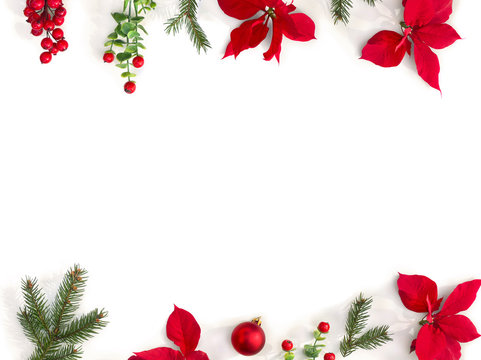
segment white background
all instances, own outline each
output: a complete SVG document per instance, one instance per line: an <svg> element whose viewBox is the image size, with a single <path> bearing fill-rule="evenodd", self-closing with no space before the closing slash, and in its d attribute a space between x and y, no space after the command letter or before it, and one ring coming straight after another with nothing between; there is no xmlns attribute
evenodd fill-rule
<svg viewBox="0 0 481 360"><path fill-rule="evenodd" d="M337 353L348 303L361 291L376 298L371 325L390 323L396 340L378 351L353 353L351 359L416 359L407 353L420 317L404 309L396 293L397 272L426 274L438 282L445 297L457 283L481 276L479 253L475 248L481 237L480 26L481 5L478 1L456 0L450 22L464 39L440 52L442 96L417 77L412 57L395 69L384 69L357 58L364 43L380 29L397 29L401 17L400 0L387 0L373 9L356 0L350 26L332 25L326 0L297 0L296 6L315 20L317 40L305 44L284 39L280 65L262 60L267 42L234 58L221 60L231 30L241 22L223 15L214 0L203 1L198 16L213 46L207 55L197 55L184 32L174 37L163 34L163 21L175 11L175 1L161 3L145 24L151 35L146 38L145 65L138 73L136 94L124 95L118 67L102 63L103 43L115 24L108 13L119 10L122 0L65 1L69 13L64 28L71 47L48 65L39 65L40 39L32 37L22 15L23 0L5 0L0 3L3 37L0 138L0 238L3 245L0 262L0 358L16 360L26 359L31 349L14 316L21 303L20 280L25 275L37 276L51 297L66 268L78 262L91 274L82 311L104 306L109 312L110 325L84 347L84 359L127 359L132 352L170 344L163 329L174 303L194 313L204 332L199 346L214 360L239 359L229 345L230 330L239 322L262 314L268 343L257 359L280 359L279 343L288 336L297 346L310 341L310 332L321 319L332 323L327 349ZM474 360L481 356L481 339L463 346L463 358ZM481 300L467 314L481 329Z"/></svg>

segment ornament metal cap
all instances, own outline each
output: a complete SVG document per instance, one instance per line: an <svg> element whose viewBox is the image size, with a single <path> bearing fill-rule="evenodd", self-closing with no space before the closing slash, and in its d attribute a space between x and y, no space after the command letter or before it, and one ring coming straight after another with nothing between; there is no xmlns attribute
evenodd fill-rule
<svg viewBox="0 0 481 360"><path fill-rule="evenodd" d="M251 322L259 326L261 326L262 322L261 320L261 316L260 316L258 317L257 317L251 320Z"/></svg>

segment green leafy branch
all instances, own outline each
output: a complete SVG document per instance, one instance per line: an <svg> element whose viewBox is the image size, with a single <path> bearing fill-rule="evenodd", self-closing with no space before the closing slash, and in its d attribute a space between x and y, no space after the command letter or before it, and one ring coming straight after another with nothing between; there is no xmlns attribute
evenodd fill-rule
<svg viewBox="0 0 481 360"><path fill-rule="evenodd" d="M392 340L391 336L389 333L389 326L385 325L374 327L361 334L367 325L369 317L368 311L370 310L373 301L371 297L365 298L362 293L354 301L351 305L346 322L345 327L346 334L340 344L340 353L345 357L351 354L358 348L368 350L374 349Z"/></svg>
<svg viewBox="0 0 481 360"><path fill-rule="evenodd" d="M35 349L28 360L72 360L81 358L82 351L79 345L92 337L108 323L104 319L107 315L106 311L96 309L85 315L75 319L75 313L79 307L86 283L86 271L76 265L66 273L58 290L53 304L49 306L45 295L39 286L36 278L27 278L22 281L22 291L25 303L16 315L27 338L35 345Z"/></svg>
<svg viewBox="0 0 481 360"><path fill-rule="evenodd" d="M350 15L350 11L353 6L352 0L331 0L331 14L336 25L340 21L346 24L349 22ZM371 6L375 6L375 2L378 0L362 0L366 3Z"/></svg>
<svg viewBox="0 0 481 360"><path fill-rule="evenodd" d="M313 360L315 360L320 354L325 346L324 344L318 344L319 341L322 341L326 339L321 332L317 329L315 329L313 333L314 337L314 341L313 345L308 344L304 345L304 354L309 358Z"/></svg>
<svg viewBox="0 0 481 360"><path fill-rule="evenodd" d="M201 48L205 53L211 46L204 31L197 21L197 11L198 7L197 0L179 0L179 13L175 16L167 20L165 32L168 34L177 34L184 25L194 46L200 54Z"/></svg>

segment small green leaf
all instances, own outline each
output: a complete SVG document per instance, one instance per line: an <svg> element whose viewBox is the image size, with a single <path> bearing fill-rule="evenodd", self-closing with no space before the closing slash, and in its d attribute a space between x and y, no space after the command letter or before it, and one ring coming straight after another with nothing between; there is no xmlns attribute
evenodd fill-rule
<svg viewBox="0 0 481 360"><path fill-rule="evenodd" d="M139 42L135 44L137 45L137 46L142 49L146 49L146 47L141 43Z"/></svg>
<svg viewBox="0 0 481 360"><path fill-rule="evenodd" d="M130 45L126 47L125 52L134 53L136 53L138 50L136 45Z"/></svg>
<svg viewBox="0 0 481 360"><path fill-rule="evenodd" d="M105 48L106 47L111 46L113 44L113 40L110 40L104 43Z"/></svg>
<svg viewBox="0 0 481 360"><path fill-rule="evenodd" d="M125 9L126 10L130 0L124 0L123 12L124 11L125 13Z"/></svg>
<svg viewBox="0 0 481 360"><path fill-rule="evenodd" d="M130 39L138 38L136 39L141 39L140 36L140 35L137 31L133 30L131 31L127 34L127 37Z"/></svg>
<svg viewBox="0 0 481 360"><path fill-rule="evenodd" d="M144 21L144 17L140 16L134 16L136 17L132 17L130 20L135 23L138 23L142 21L143 19Z"/></svg>
<svg viewBox="0 0 481 360"><path fill-rule="evenodd" d="M113 43L115 46L122 47L126 44L126 42L122 40L118 39L116 40L114 40Z"/></svg>
<svg viewBox="0 0 481 360"><path fill-rule="evenodd" d="M290 352L286 352L284 356L284 359L287 360L293 360L295 356L294 353Z"/></svg>
<svg viewBox="0 0 481 360"><path fill-rule="evenodd" d="M117 39L118 38L118 34L116 32L112 32L114 33L109 34L107 38L113 40Z"/></svg>
<svg viewBox="0 0 481 360"><path fill-rule="evenodd" d="M124 72L120 75L124 78L131 77L135 77L136 75L136 74L128 72Z"/></svg>
<svg viewBox="0 0 481 360"><path fill-rule="evenodd" d="M118 35L122 37L126 37L128 35L122 31L120 23L115 29L115 31Z"/></svg>
<svg viewBox="0 0 481 360"><path fill-rule="evenodd" d="M125 23L123 23L121 27L121 31L125 34L127 34L131 31L135 29L135 25L133 23L127 22Z"/></svg>
<svg viewBox="0 0 481 360"><path fill-rule="evenodd" d="M117 23L119 23L127 19L128 18L125 14L121 13L112 13L112 16Z"/></svg>
<svg viewBox="0 0 481 360"><path fill-rule="evenodd" d="M147 36L148 34L148 33L145 28L144 26L139 24L138 27L139 29L143 31Z"/></svg>
<svg viewBox="0 0 481 360"><path fill-rule="evenodd" d="M117 59L121 62L122 62L131 58L132 54L127 52L125 52L117 54Z"/></svg>
<svg viewBox="0 0 481 360"><path fill-rule="evenodd" d="M116 66L122 69L123 69L127 68L128 64L126 63L122 63L120 64L116 64Z"/></svg>

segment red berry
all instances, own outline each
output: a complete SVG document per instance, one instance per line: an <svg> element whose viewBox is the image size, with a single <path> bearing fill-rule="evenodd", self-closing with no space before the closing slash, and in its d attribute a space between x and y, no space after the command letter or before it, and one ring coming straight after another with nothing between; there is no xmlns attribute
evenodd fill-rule
<svg viewBox="0 0 481 360"><path fill-rule="evenodd" d="M127 94L131 94L135 92L136 88L135 82L129 81L124 85L124 90Z"/></svg>
<svg viewBox="0 0 481 360"><path fill-rule="evenodd" d="M44 23L43 28L47 31L51 31L55 29L55 25L53 21L51 20L46 20Z"/></svg>
<svg viewBox="0 0 481 360"><path fill-rule="evenodd" d="M30 2L30 6L32 9L37 11L42 9L45 5L45 1L43 0L33 0Z"/></svg>
<svg viewBox="0 0 481 360"><path fill-rule="evenodd" d="M103 56L103 60L105 63L109 63L113 62L114 58L115 57L113 53L105 53Z"/></svg>
<svg viewBox="0 0 481 360"><path fill-rule="evenodd" d="M55 9L59 7L60 5L61 7L61 0L47 0L47 3L50 8Z"/></svg>
<svg viewBox="0 0 481 360"><path fill-rule="evenodd" d="M329 323L325 322L320 322L317 327L320 332L323 333L328 333L330 328L330 327Z"/></svg>
<svg viewBox="0 0 481 360"><path fill-rule="evenodd" d="M52 54L49 52L43 52L40 56L40 60L42 64L46 64L50 62L52 59Z"/></svg>
<svg viewBox="0 0 481 360"><path fill-rule="evenodd" d="M53 44L53 45L49 50L49 51L52 55L56 55L59 51L58 46L57 48L57 44Z"/></svg>
<svg viewBox="0 0 481 360"><path fill-rule="evenodd" d="M324 360L335 360L335 354L333 353L326 353L324 356Z"/></svg>
<svg viewBox="0 0 481 360"><path fill-rule="evenodd" d="M143 66L144 64L144 58L140 56L137 56L133 59L132 63L135 68L139 68Z"/></svg>
<svg viewBox="0 0 481 360"><path fill-rule="evenodd" d="M65 40L63 39L57 42L57 46L59 51L63 51L67 50L68 46L68 42Z"/></svg>
<svg viewBox="0 0 481 360"><path fill-rule="evenodd" d="M39 19L32 21L31 24L32 29L37 30L39 30L43 28L43 21L42 23L41 19Z"/></svg>
<svg viewBox="0 0 481 360"><path fill-rule="evenodd" d="M38 36L42 35L43 31L43 29L33 29L32 28L31 33L34 36Z"/></svg>
<svg viewBox="0 0 481 360"><path fill-rule="evenodd" d="M293 345L292 341L288 340L284 340L282 343L282 349L285 351L289 351L293 349Z"/></svg>
<svg viewBox="0 0 481 360"><path fill-rule="evenodd" d="M55 16L60 17L65 17L67 13L67 12L66 8L61 6L62 7L58 7L55 12Z"/></svg>
<svg viewBox="0 0 481 360"><path fill-rule="evenodd" d="M40 15L35 12L33 13L28 17L27 22L32 23L32 22L40 19Z"/></svg>
<svg viewBox="0 0 481 360"><path fill-rule="evenodd" d="M24 14L26 17L30 17L34 12L35 14L35 10L30 7L26 7L24 10Z"/></svg>
<svg viewBox="0 0 481 360"><path fill-rule="evenodd" d="M51 49L53 45L53 41L49 38L48 37L43 39L42 39L41 43L41 47L46 50L47 50Z"/></svg>
<svg viewBox="0 0 481 360"><path fill-rule="evenodd" d="M59 40L63 39L64 35L63 29L57 28L52 31L52 36L55 40Z"/></svg>
<svg viewBox="0 0 481 360"><path fill-rule="evenodd" d="M64 23L64 19L63 17L59 17L55 15L52 20L53 20L53 21L56 26L60 26Z"/></svg>

